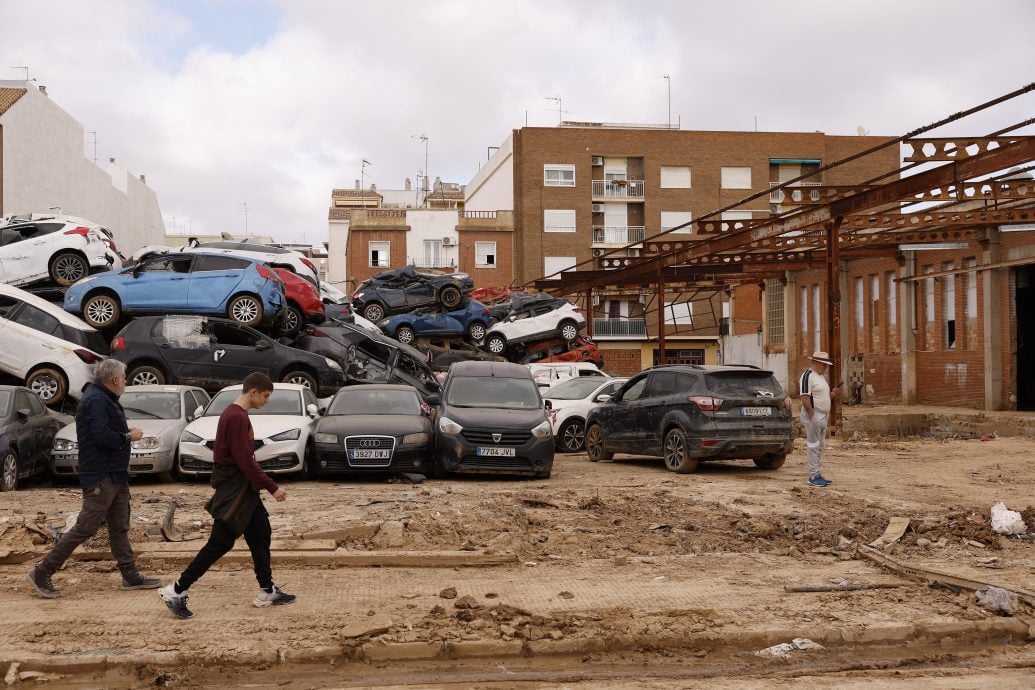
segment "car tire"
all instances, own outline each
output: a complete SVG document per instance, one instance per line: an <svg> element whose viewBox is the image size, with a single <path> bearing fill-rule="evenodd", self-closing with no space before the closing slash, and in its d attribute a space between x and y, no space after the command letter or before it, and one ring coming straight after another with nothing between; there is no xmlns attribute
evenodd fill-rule
<svg viewBox="0 0 1035 690"><path fill-rule="evenodd" d="M430 467L429 476L434 479L443 479L447 477L448 473L442 463L441 459L436 455L433 459Z"/></svg>
<svg viewBox="0 0 1035 690"><path fill-rule="evenodd" d="M278 336L291 338L299 333L305 324L305 317L301 310L294 304L287 304L284 308L284 316L278 331Z"/></svg>
<svg viewBox="0 0 1035 690"><path fill-rule="evenodd" d="M3 453L2 460L0 460L0 491L6 492L17 490L19 481L18 476L18 459L17 452L12 448L8 448Z"/></svg>
<svg viewBox="0 0 1035 690"><path fill-rule="evenodd" d="M409 326L404 325L395 330L395 338L398 342L409 345L413 343L416 338L415 330Z"/></svg>
<svg viewBox="0 0 1035 690"><path fill-rule="evenodd" d="M227 310L227 317L232 320L240 324L248 326L254 326L260 324L263 318L263 306L261 300L257 296L249 294L244 294L233 298L228 305Z"/></svg>
<svg viewBox="0 0 1035 690"><path fill-rule="evenodd" d="M52 257L49 263L48 270L51 280L56 284L62 287L70 286L89 274L89 264L83 256L73 252L60 252Z"/></svg>
<svg viewBox="0 0 1035 690"><path fill-rule="evenodd" d="M157 472L156 477L160 483L172 483L176 481L175 473L173 471Z"/></svg>
<svg viewBox="0 0 1035 690"><path fill-rule="evenodd" d="M84 301L82 307L83 319L90 325L100 330L113 326L118 322L121 316L121 308L117 297L107 293L99 293L91 296Z"/></svg>
<svg viewBox="0 0 1035 690"><path fill-rule="evenodd" d="M319 478L317 467L317 462L316 455L312 448L312 444L307 444L304 452L302 469L300 475L302 479L311 480L315 480Z"/></svg>
<svg viewBox="0 0 1035 690"><path fill-rule="evenodd" d="M458 307L462 299L462 295L459 289L455 286L450 285L445 287L440 291L439 298L444 307L452 309Z"/></svg>
<svg viewBox="0 0 1035 690"><path fill-rule="evenodd" d="M787 457L785 453L774 453L758 458L753 459L754 464L760 469L769 470L774 470L778 469L784 465Z"/></svg>
<svg viewBox="0 0 1035 690"><path fill-rule="evenodd" d="M580 418L571 418L563 423L557 433L556 445L561 452L570 453L575 453L584 450L586 446L585 437L586 430L584 421Z"/></svg>
<svg viewBox="0 0 1035 690"><path fill-rule="evenodd" d="M68 385L63 372L55 368L49 367L42 367L29 373L25 379L25 387L33 391L45 405L53 407L61 404L66 396Z"/></svg>
<svg viewBox="0 0 1035 690"><path fill-rule="evenodd" d="M375 302L367 305L363 311L363 317L375 324L379 322L384 318L385 314L384 308L380 304Z"/></svg>
<svg viewBox="0 0 1035 690"><path fill-rule="evenodd" d="M491 354L499 356L505 356L507 345L506 339L504 336L497 334L491 334L485 341L485 350Z"/></svg>
<svg viewBox="0 0 1035 690"><path fill-rule="evenodd" d="M592 462L606 462L612 460L614 454L606 449L606 440L604 432L602 428L599 424L594 424L587 428L585 436L585 446L588 458Z"/></svg>
<svg viewBox="0 0 1035 690"><path fill-rule="evenodd" d="M579 336L579 329L577 323L571 320L565 320L559 324L557 333L559 337L569 343L573 342Z"/></svg>
<svg viewBox="0 0 1035 690"><path fill-rule="evenodd" d="M126 376L127 385L146 385L150 384L157 385L162 385L166 384L166 377L163 371L157 367L152 365L139 365L130 369Z"/></svg>
<svg viewBox="0 0 1035 690"><path fill-rule="evenodd" d="M693 473L698 463L696 459L690 456L689 441L687 433L680 427L671 428L666 434L663 445L663 455L666 467L673 472L681 474Z"/></svg>
<svg viewBox="0 0 1035 690"><path fill-rule="evenodd" d="M285 374L282 379L282 382L302 385L310 389L314 394L317 392L318 384L316 380L312 375L305 371L299 370L294 370Z"/></svg>
<svg viewBox="0 0 1035 690"><path fill-rule="evenodd" d="M473 344L479 344L484 340L487 330L485 324L480 321L472 321L467 328L467 339Z"/></svg>

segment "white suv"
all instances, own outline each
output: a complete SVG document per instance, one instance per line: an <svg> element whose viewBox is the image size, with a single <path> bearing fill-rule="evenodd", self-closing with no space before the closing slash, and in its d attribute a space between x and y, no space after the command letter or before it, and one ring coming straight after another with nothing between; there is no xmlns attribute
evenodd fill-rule
<svg viewBox="0 0 1035 690"><path fill-rule="evenodd" d="M575 340L587 323L579 309L569 302L555 309L548 301L529 303L505 320L494 324L485 335L484 349L495 355L504 355L509 347L519 344L545 338L558 337L569 342Z"/></svg>
<svg viewBox="0 0 1035 690"><path fill-rule="evenodd" d="M71 216L36 214L6 216L0 228L0 282L12 285L24 285L49 279L66 288L89 274L94 269L109 270L122 268L122 261L109 232L97 224Z"/></svg>
<svg viewBox="0 0 1035 690"><path fill-rule="evenodd" d="M275 246L260 244L243 240L223 240L223 241L200 243L193 241L179 248L154 245L146 246L134 253L131 258L137 262L156 254L172 252L187 252L221 253L246 258L262 260L276 268L285 268L308 280L316 286L320 285L317 267L312 261L299 252Z"/></svg>
<svg viewBox="0 0 1035 690"><path fill-rule="evenodd" d="M107 341L102 334L62 308L16 287L0 284L0 371L24 379L26 387L34 391L44 403L50 406L60 405L66 395L78 399L85 384L92 379L90 365L101 360L108 349Z"/></svg>

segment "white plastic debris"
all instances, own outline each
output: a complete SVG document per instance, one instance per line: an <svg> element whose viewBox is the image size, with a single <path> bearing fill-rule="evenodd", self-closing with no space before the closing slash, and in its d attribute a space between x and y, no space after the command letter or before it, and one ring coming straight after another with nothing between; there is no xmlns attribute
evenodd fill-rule
<svg viewBox="0 0 1035 690"><path fill-rule="evenodd" d="M784 643L772 646L755 652L756 656L766 656L786 659L790 658L792 653L797 650L824 650L825 647L806 638L795 638L789 643Z"/></svg>
<svg viewBox="0 0 1035 690"><path fill-rule="evenodd" d="M1010 510L1006 507L1004 502L999 502L992 507L991 512L990 526L993 531L997 533L1010 535L1015 534L1023 534L1028 531L1020 513L1015 511Z"/></svg>
<svg viewBox="0 0 1035 690"><path fill-rule="evenodd" d="M1011 616L1015 615L1018 609L1018 598L1016 594L1007 590L997 587L988 587L988 588L977 590L974 595L980 607L992 613L1003 616Z"/></svg>

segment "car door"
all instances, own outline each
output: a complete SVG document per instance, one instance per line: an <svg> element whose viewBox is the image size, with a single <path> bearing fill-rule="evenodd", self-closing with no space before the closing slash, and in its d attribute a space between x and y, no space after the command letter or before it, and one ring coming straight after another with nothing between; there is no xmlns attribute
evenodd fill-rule
<svg viewBox="0 0 1035 690"><path fill-rule="evenodd" d="M190 311L200 313L222 313L228 300L238 289L244 279L247 269L252 265L252 261L232 256L197 255L192 266L189 283L190 287L187 302Z"/></svg>
<svg viewBox="0 0 1035 690"><path fill-rule="evenodd" d="M53 233L65 227L65 222L40 222L25 226L22 232L24 239L18 245L22 258L21 272L27 277L47 274L49 270L49 261L55 250L55 240Z"/></svg>
<svg viewBox="0 0 1035 690"><path fill-rule="evenodd" d="M410 307L414 307L431 304L436 302L436 295L434 287L427 279L419 278L404 285L403 292L406 306Z"/></svg>
<svg viewBox="0 0 1035 690"><path fill-rule="evenodd" d="M661 370L652 372L641 406L641 413L644 421L640 428L640 441L647 447L660 449L663 439L662 421L667 413L676 407L682 389L684 403L691 383L687 376L678 372Z"/></svg>
<svg viewBox="0 0 1035 690"><path fill-rule="evenodd" d="M18 429L18 438L19 460L22 471L27 470L33 475L42 469L41 458L43 454L45 429L40 423L45 412L37 397L36 406L32 405L31 395L22 390L16 390L14 403L16 414L15 424Z"/></svg>
<svg viewBox="0 0 1035 690"><path fill-rule="evenodd" d="M254 330L229 321L214 321L209 322L209 331L213 335L210 366L214 380L219 381L222 386L239 383L249 374L257 371L269 374L277 368L276 351L271 340Z"/></svg>
<svg viewBox="0 0 1035 690"><path fill-rule="evenodd" d="M0 295L0 346L0 369L15 376L24 376L28 359L38 346L36 338L23 326L13 320L23 303L22 301L7 295Z"/></svg>
<svg viewBox="0 0 1035 690"><path fill-rule="evenodd" d="M212 347L208 319L200 316L183 316L177 315L155 320L150 333L151 339L164 361L171 376L170 382L212 388L210 367Z"/></svg>
<svg viewBox="0 0 1035 690"><path fill-rule="evenodd" d="M3 355L22 373L16 374L22 377L30 365L44 357L52 361L56 360L60 361L73 346L63 340L60 321L54 316L33 305L18 301L18 306L10 310L7 325L4 329L6 335L4 345L0 349L5 351Z"/></svg>
<svg viewBox="0 0 1035 690"><path fill-rule="evenodd" d="M636 439L642 400L649 377L649 371L633 378L621 389L619 399L611 405L602 406L600 411L607 416L603 420L609 446L614 450L633 452L637 449Z"/></svg>
<svg viewBox="0 0 1035 690"><path fill-rule="evenodd" d="M121 298L124 311L143 312L177 310L186 310L191 266L194 257L179 255L163 255L151 259L131 269L123 270L122 275L125 279Z"/></svg>
<svg viewBox="0 0 1035 690"><path fill-rule="evenodd" d="M4 282L15 283L33 274L27 272L32 269L25 261L23 242L25 238L22 231L25 225L0 227L0 273Z"/></svg>

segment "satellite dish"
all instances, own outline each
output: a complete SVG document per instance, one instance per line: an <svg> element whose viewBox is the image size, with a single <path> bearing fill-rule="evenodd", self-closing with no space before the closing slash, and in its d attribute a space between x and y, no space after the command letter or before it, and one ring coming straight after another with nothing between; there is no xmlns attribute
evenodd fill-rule
<svg viewBox="0 0 1035 690"><path fill-rule="evenodd" d="M857 126L856 130L859 137L860 136L867 136L869 133L869 131L865 129L861 126Z"/></svg>

